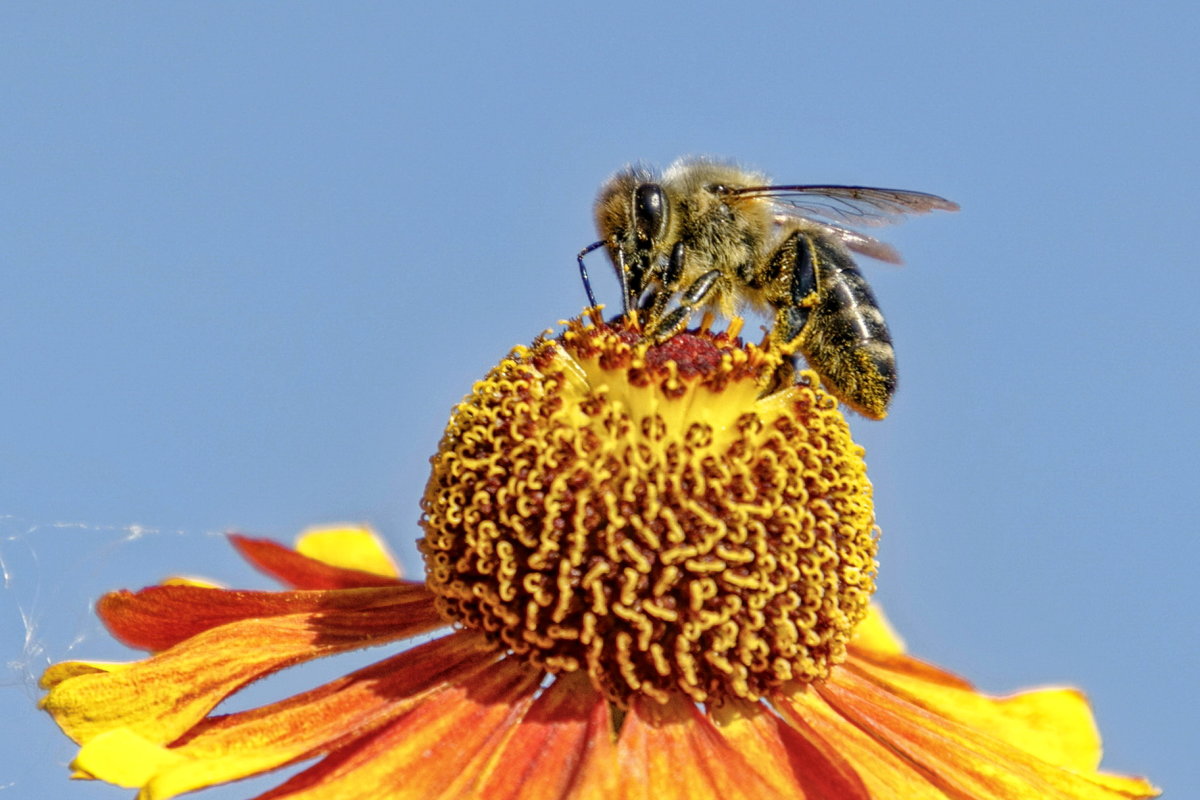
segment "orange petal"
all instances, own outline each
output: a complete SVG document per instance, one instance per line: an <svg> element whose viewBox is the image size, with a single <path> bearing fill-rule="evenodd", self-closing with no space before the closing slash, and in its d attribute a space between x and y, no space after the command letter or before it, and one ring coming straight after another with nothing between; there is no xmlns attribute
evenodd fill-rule
<svg viewBox="0 0 1200 800"><path fill-rule="evenodd" d="M974 686L962 677L921 660L901 653L895 654L863 649L851 644L846 665L855 665L867 663L899 671L918 679L925 684L937 685L974 692Z"/></svg>
<svg viewBox="0 0 1200 800"><path fill-rule="evenodd" d="M1155 796L1156 792L1149 784L1128 780L1120 787L1046 762L998 738L928 711L892 694L848 670L836 670L829 680L815 688L838 712L928 776L930 781L952 797L1009 799L1114 800L1122 798Z"/></svg>
<svg viewBox="0 0 1200 800"><path fill-rule="evenodd" d="M414 627L405 625L408 615L402 605L313 611L302 613L237 621L204 631L146 660L100 672L97 666L75 667L56 665L43 675L42 685L51 691L41 702L68 736L81 743L109 730L126 727L151 742L168 743L182 735L222 700L251 681L282 668L327 655L412 636ZM188 587L161 587L173 591Z"/></svg>
<svg viewBox="0 0 1200 800"><path fill-rule="evenodd" d="M125 729L96 737L83 746L73 765L90 776L126 786L143 787L144 800L165 800L182 793L256 774L333 750L407 713L431 691L446 682L460 682L480 670L490 668L497 655L482 637L472 634L453 634L397 655L308 692L260 708L203 721L180 744L169 747L149 743Z"/></svg>
<svg viewBox="0 0 1200 800"><path fill-rule="evenodd" d="M302 589L336 589L366 587L391 586L400 583L399 579L361 570L335 566L301 554L269 539L257 539L235 534L229 537L231 542L248 561L261 571L292 587Z"/></svg>
<svg viewBox="0 0 1200 800"><path fill-rule="evenodd" d="M349 743L257 800L374 800L385 796L389 800L429 800L471 797L484 769L507 736L511 723L519 719L530 704L543 674L515 662L504 660L456 684L444 686L430 694L408 714Z"/></svg>
<svg viewBox="0 0 1200 800"><path fill-rule="evenodd" d="M559 678L541 694L523 717L513 722L510 734L472 785L476 796L493 800L575 800L611 798L611 778L615 769L613 728L608 702L592 688L585 674L579 672Z"/></svg>
<svg viewBox="0 0 1200 800"><path fill-rule="evenodd" d="M412 635L444 625L434 609L433 595L421 584L406 582L388 587L332 591L261 592L217 589L180 585L150 587L135 593L123 590L105 595L97 604L97 612L113 635L129 646L154 651L163 650L203 631L238 620L310 613L331 614L359 612L362 616L349 618L346 622L370 627L393 626L403 635Z"/></svg>
<svg viewBox="0 0 1200 800"><path fill-rule="evenodd" d="M735 800L740 797L752 800L774 797L774 787L754 769L745 756L728 742L690 700L674 697L663 705L647 700L636 700L626 715L617 744L618 784L614 798L651 800Z"/></svg>
<svg viewBox="0 0 1200 800"><path fill-rule="evenodd" d="M823 751L836 753L852 766L871 798L902 798L906 800L947 800L947 796L932 784L926 775L861 730L834 710L809 686L802 686L788 692L779 692L771 698L772 704L790 724L808 740L824 742Z"/></svg>
<svg viewBox="0 0 1200 800"><path fill-rule="evenodd" d="M761 704L736 701L709 712L719 731L773 788L771 797L795 797L807 800L870 800L866 787L853 768L839 752L807 726L800 724L790 726Z"/></svg>

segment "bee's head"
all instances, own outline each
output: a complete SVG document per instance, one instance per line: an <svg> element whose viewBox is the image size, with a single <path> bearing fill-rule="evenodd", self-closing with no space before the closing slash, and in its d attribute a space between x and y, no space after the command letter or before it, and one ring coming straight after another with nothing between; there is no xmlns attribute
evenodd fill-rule
<svg viewBox="0 0 1200 800"><path fill-rule="evenodd" d="M670 201L657 176L645 168L629 167L610 178L601 188L595 206L597 228L601 238L612 248L622 249L627 257L652 251L666 241L671 219Z"/></svg>
<svg viewBox="0 0 1200 800"><path fill-rule="evenodd" d="M656 174L642 167L629 167L610 178L601 188L595 206L596 224L601 240L605 243L615 268L624 269L628 290L637 296L645 288L648 271L668 254L670 249L672 222L671 200Z"/></svg>

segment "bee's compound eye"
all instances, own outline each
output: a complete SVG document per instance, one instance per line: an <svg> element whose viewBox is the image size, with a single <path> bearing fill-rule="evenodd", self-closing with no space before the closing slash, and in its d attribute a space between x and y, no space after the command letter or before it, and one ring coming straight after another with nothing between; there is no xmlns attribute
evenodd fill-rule
<svg viewBox="0 0 1200 800"><path fill-rule="evenodd" d="M659 185L650 183L638 185L634 194L634 211L638 238L645 241L653 241L661 238L665 231L667 219L667 209L664 193Z"/></svg>
<svg viewBox="0 0 1200 800"><path fill-rule="evenodd" d="M710 184L706 187L709 192L716 194L724 194L728 192L728 187L723 184Z"/></svg>

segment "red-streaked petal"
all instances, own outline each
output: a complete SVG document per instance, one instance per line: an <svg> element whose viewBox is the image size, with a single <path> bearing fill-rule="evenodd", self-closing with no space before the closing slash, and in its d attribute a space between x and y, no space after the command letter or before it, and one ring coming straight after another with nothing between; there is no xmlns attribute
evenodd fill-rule
<svg viewBox="0 0 1200 800"><path fill-rule="evenodd" d="M789 725L761 704L734 701L710 712L719 731L733 746L773 787L773 797L793 797L808 800L871 800L863 783L853 768L838 751L804 724Z"/></svg>
<svg viewBox="0 0 1200 800"><path fill-rule="evenodd" d="M780 692L772 696L771 702L787 722L807 740L824 742L823 751L835 753L852 766L866 788L869 797L881 800L896 798L907 800L947 800L947 795L934 786L925 775L833 710L811 687L799 687L789 692Z"/></svg>
<svg viewBox="0 0 1200 800"><path fill-rule="evenodd" d="M165 800L181 793L258 774L335 749L409 712L432 691L445 684L464 681L474 674L493 667L498 654L477 634L453 634L397 655L308 692L263 707L203 721L181 743L168 748L133 739L125 729L111 746L102 735L83 747L73 765L93 777L128 786L144 787L145 800ZM124 752L136 747L140 749L132 765Z"/></svg>
<svg viewBox="0 0 1200 800"><path fill-rule="evenodd" d="M247 742L272 748L285 747L304 754L331 749L339 738L356 737L406 710L413 700L441 684L460 682L466 675L491 667L500 655L481 634L460 631L419 645L317 688L272 704L204 721L177 744L177 749L197 758L218 755Z"/></svg>
<svg viewBox="0 0 1200 800"><path fill-rule="evenodd" d="M888 692L934 713L999 738L1050 763L1082 771L1093 771L1099 766L1101 755L1100 737L1086 699L1080 691L1073 689L1041 689L998 698L982 695L964 682L958 685L929 680L929 666L905 657L857 659L849 667Z"/></svg>
<svg viewBox="0 0 1200 800"><path fill-rule="evenodd" d="M838 670L816 690L839 713L927 775L932 782L952 797L1011 799L1112 800L1156 795L1152 786L1128 779L1098 780L1049 763L998 738L929 711L892 694L849 670Z"/></svg>
<svg viewBox="0 0 1200 800"><path fill-rule="evenodd" d="M154 651L163 650L206 630L235 621L302 614L328 615L327 625L343 619L346 626L364 635L403 638L437 628L445 624L434 610L434 596L421 584L408 582L397 586L331 591L259 592L178 585L150 587L135 593L123 590L105 595L97 604L97 613L115 637L132 647Z"/></svg>
<svg viewBox="0 0 1200 800"><path fill-rule="evenodd" d="M543 674L511 660L495 664L454 685L447 685L427 695L411 712L361 738L355 739L281 786L260 796L257 800L375 800L384 796L390 800L428 800L471 797L474 787L495 749L505 740L510 726L529 707Z"/></svg>
<svg viewBox="0 0 1200 800"><path fill-rule="evenodd" d="M387 607L326 610L238 621L203 631L148 659L104 671L79 671L72 676L70 666L59 665L45 673L41 684L50 691L41 702L68 736L81 743L109 730L126 727L149 741L163 744L176 740L226 697L248 683L277 670L312 659L411 636L413 632L402 624L407 615Z"/></svg>
<svg viewBox="0 0 1200 800"><path fill-rule="evenodd" d="M771 784L760 776L744 756L728 742L690 700L674 697L663 705L644 699L635 700L625 718L617 744L618 786L614 796L627 800L736 800L759 800L775 796Z"/></svg>
<svg viewBox="0 0 1200 800"><path fill-rule="evenodd" d="M400 579L355 569L334 566L303 555L283 545L268 539L259 539L233 534L228 538L242 555L258 569L287 585L299 589L340 589L366 587L392 586L402 583Z"/></svg>
<svg viewBox="0 0 1200 800"><path fill-rule="evenodd" d="M861 649L851 644L848 650L850 657L846 663L853 664L868 663L909 675L929 685L938 685L948 688L974 692L974 686L962 677L926 662L901 653L887 653Z"/></svg>
<svg viewBox="0 0 1200 800"><path fill-rule="evenodd" d="M613 729L608 702L593 689L583 672L560 677L541 694L521 719L514 722L511 734L494 754L477 783L476 796L490 800L602 800L613 796L609 784L616 766Z"/></svg>

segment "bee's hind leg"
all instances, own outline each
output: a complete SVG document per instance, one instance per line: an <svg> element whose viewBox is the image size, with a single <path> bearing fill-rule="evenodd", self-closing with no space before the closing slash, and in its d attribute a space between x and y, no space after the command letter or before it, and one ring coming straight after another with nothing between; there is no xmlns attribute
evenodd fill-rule
<svg viewBox="0 0 1200 800"><path fill-rule="evenodd" d="M776 343L788 350L795 350L797 343L797 338L805 326L811 313L811 308L799 305L785 306L779 309L772 332L772 337Z"/></svg>
<svg viewBox="0 0 1200 800"><path fill-rule="evenodd" d="M776 274L785 273L791 276L787 300L779 304L772 336L776 344L782 346L786 352L794 352L799 344L798 337L808 323L818 296L818 282L817 267L812 244L807 235L798 232L788 239L772 256L772 271Z"/></svg>

